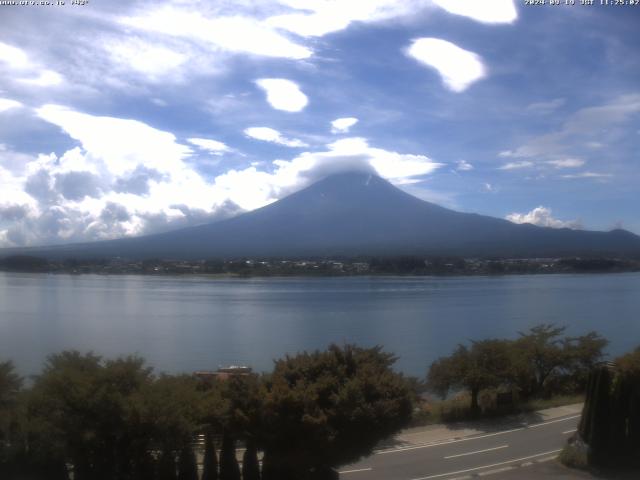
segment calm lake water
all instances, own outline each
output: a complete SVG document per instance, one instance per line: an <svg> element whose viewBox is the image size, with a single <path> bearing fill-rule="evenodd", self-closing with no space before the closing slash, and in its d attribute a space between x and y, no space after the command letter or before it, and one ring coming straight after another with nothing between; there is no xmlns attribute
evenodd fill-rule
<svg viewBox="0 0 640 480"><path fill-rule="evenodd" d="M579 335L595 329L611 341L609 351L613 356L640 345L640 274L507 276L503 277L399 277L218 279L187 277L10 274L0 272L0 359L13 359L22 374L37 373L48 354L66 349L92 350L107 356L138 353L159 371L175 372L211 369L224 364L248 364L259 370L270 370L273 358L305 349L323 348L331 342L355 342L364 346L380 344L400 357L396 368L409 374L422 376L433 359L449 353L458 342L489 337L516 337L518 332L544 321L568 326L568 334Z"/></svg>

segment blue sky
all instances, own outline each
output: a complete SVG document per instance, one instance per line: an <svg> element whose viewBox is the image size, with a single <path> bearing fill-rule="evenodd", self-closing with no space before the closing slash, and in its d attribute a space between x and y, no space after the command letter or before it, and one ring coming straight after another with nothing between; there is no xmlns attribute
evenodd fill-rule
<svg viewBox="0 0 640 480"><path fill-rule="evenodd" d="M606 230L620 226L640 234L639 146L640 142L640 5L614 6L553 5L531 6L512 0L315 0L112 2L90 0L87 5L0 5L0 246L31 245L113 238L161 231L215 220L268 204L334 172L367 166L411 194L456 209L549 226Z"/></svg>

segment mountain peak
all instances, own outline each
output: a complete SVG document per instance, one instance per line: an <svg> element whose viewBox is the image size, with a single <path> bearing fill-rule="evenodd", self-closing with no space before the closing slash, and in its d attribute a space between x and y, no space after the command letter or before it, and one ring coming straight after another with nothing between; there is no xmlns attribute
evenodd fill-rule
<svg viewBox="0 0 640 480"><path fill-rule="evenodd" d="M30 249L29 254L51 257L101 258L106 257L187 259L254 257L306 257L380 255L444 255L474 257L492 256L501 257L542 257L555 256L640 254L640 237L625 231L596 232L546 228L512 223L502 219L453 211L421 200L399 189L373 172L358 169L332 173L306 188L259 209L218 222L150 236L52 248Z"/></svg>

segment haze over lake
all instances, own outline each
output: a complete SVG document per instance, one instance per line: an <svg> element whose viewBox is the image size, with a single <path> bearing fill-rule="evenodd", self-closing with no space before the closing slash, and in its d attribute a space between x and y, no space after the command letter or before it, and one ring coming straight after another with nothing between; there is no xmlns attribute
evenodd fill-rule
<svg viewBox="0 0 640 480"><path fill-rule="evenodd" d="M567 325L569 335L580 335L594 329L610 340L609 352L614 356L640 344L640 274L506 276L502 277L374 277L216 279L199 277L178 277L14 274L0 272L0 360L13 359L22 374L38 373L46 355L65 349L91 350L107 356L138 353L159 371L175 372L211 369L227 364L248 364L259 370L270 370L273 358L306 349L323 348L331 342L355 342L364 346L380 344L400 357L396 367L409 374L423 376L431 361L450 352L459 341L492 337L516 337L518 332L542 322Z"/></svg>

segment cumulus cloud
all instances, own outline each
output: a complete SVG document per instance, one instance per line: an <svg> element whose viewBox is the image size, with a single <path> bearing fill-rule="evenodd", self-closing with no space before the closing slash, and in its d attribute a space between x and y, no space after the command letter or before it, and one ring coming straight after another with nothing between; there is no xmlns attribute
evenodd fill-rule
<svg viewBox="0 0 640 480"><path fill-rule="evenodd" d="M8 228L0 224L0 236L5 244L39 244L110 238L121 236L148 233L154 229L175 226L186 226L206 216L213 217L223 211L230 211L224 192L217 190L185 161L193 154L190 148L177 142L174 135L133 120L89 115L64 106L48 105L36 110L39 117L58 126L80 145L59 156L54 154L29 157L22 169L8 170L0 165L0 189L11 204L24 204L30 208L27 218L15 222ZM114 205L126 206L127 214L120 207L116 212Z"/></svg>
<svg viewBox="0 0 640 480"><path fill-rule="evenodd" d="M581 229L583 224L578 220L563 221L553 217L551 209L541 206L540 206L527 213L512 213L506 216L506 219L514 223L522 224L526 223L544 227L560 228Z"/></svg>
<svg viewBox="0 0 640 480"><path fill-rule="evenodd" d="M72 138L80 142L84 150L101 159L113 174L122 174L133 169L140 163L163 172L169 172L182 168L182 159L191 152L189 147L177 143L173 134L155 129L140 121L103 116L96 116L82 113L61 105L48 104L36 109L37 115L44 120L58 126Z"/></svg>
<svg viewBox="0 0 640 480"><path fill-rule="evenodd" d="M518 17L516 8L512 0L484 0L480 1L440 0L432 0L435 4L453 14L464 16L483 23L513 23Z"/></svg>
<svg viewBox="0 0 640 480"><path fill-rule="evenodd" d="M564 159L559 159L547 161L546 163L551 165L558 169L571 168L577 168L582 166L586 163L584 160L577 158L562 158Z"/></svg>
<svg viewBox="0 0 640 480"><path fill-rule="evenodd" d="M329 144L321 151L306 151L289 160L276 160L270 164L255 164L247 168L230 170L207 182L181 160L190 155L171 138L147 125L134 126L147 133L139 138L140 145L129 139L126 146L114 151L101 142L94 142L92 134L56 117L81 145L65 152L62 156L40 155L28 163L22 174L14 174L0 167L0 186L10 201L0 208L0 241L3 245L46 244L75 241L86 241L152 233L220 219L263 206L333 173L356 170L379 174L397 184L409 184L434 171L442 165L421 154L400 153L374 147L364 138L346 138ZM176 157L159 163L155 157L156 149L147 150L149 141L164 142L168 153ZM93 125L111 126L120 119L96 117L83 113L79 118ZM116 143L121 130L105 128L103 134L112 134L111 143ZM106 160L104 155L120 155Z"/></svg>
<svg viewBox="0 0 640 480"><path fill-rule="evenodd" d="M224 192L224 196L248 211L267 204L304 187L311 183L331 174L352 170L364 171L379 175L397 184L407 184L415 182L418 178L432 173L442 165L424 155L399 153L370 146L366 139L354 137L342 139L327 145L327 150L305 152L290 160L275 160L273 164L275 168L272 172L262 171L255 166L240 170L231 170L215 179L214 186Z"/></svg>
<svg viewBox="0 0 640 480"><path fill-rule="evenodd" d="M113 187L114 191L121 193L129 193L141 196L145 196L149 194L151 181L159 182L167 179L167 175L151 168L146 167L142 165L138 165L133 171L117 178Z"/></svg>
<svg viewBox="0 0 640 480"><path fill-rule="evenodd" d="M512 170L529 168L534 166L534 163L530 161L520 161L516 162L510 162L501 166L497 169L504 170Z"/></svg>
<svg viewBox="0 0 640 480"><path fill-rule="evenodd" d="M250 127L244 130L245 135L251 138L294 148L299 148L306 147L309 145L298 139L293 139L285 137L278 131L269 127Z"/></svg>
<svg viewBox="0 0 640 480"><path fill-rule="evenodd" d="M100 185L100 178L96 175L90 172L84 171L73 171L71 172L57 174L55 177L55 188L65 198L69 200L81 200L87 197L92 197L96 198L102 195L102 191Z"/></svg>
<svg viewBox="0 0 640 480"><path fill-rule="evenodd" d="M219 156L232 151L232 149L224 143L216 140L204 138L199 138L193 137L187 139L188 142L207 152L217 156Z"/></svg>
<svg viewBox="0 0 640 480"><path fill-rule="evenodd" d="M0 98L0 112L4 112L10 109L22 107L22 103L15 100L4 98Z"/></svg>
<svg viewBox="0 0 640 480"><path fill-rule="evenodd" d="M27 216L30 209L28 205L12 204L0 204L0 221L14 221L21 220Z"/></svg>
<svg viewBox="0 0 640 480"><path fill-rule="evenodd" d="M347 133L353 125L354 126L359 120L354 117L345 117L343 118L337 118L331 122L331 132L335 134L343 133Z"/></svg>
<svg viewBox="0 0 640 480"><path fill-rule="evenodd" d="M265 78L259 79L255 82L261 89L265 91L269 104L275 109L290 112L298 112L304 109L308 103L308 98L300 89L298 85L294 82L286 79L276 78Z"/></svg>
<svg viewBox="0 0 640 480"><path fill-rule="evenodd" d="M406 51L408 55L421 63L437 70L441 77L446 87L455 92L461 92L465 90L473 83L486 76L486 70L481 58L476 54L461 48L454 44L445 40L434 38L420 38L414 40Z"/></svg>

